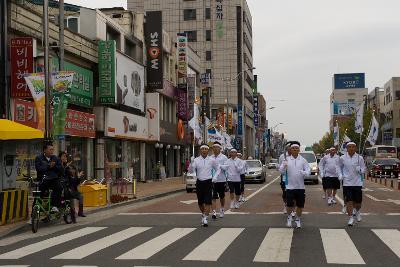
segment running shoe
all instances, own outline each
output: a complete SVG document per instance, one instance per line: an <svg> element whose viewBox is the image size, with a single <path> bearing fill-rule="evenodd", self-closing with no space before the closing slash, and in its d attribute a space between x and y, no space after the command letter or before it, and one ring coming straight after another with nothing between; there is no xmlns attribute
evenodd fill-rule
<svg viewBox="0 0 400 267"><path fill-rule="evenodd" d="M235 208L235 204L234 201L231 201L230 204L230 209L234 209Z"/></svg>
<svg viewBox="0 0 400 267"><path fill-rule="evenodd" d="M356 215L357 222L361 222L362 220L360 211L358 211L357 210Z"/></svg>
<svg viewBox="0 0 400 267"><path fill-rule="evenodd" d="M215 210L213 210L212 217L212 219L215 219L213 220L217 219L217 215Z"/></svg>
<svg viewBox="0 0 400 267"><path fill-rule="evenodd" d="M222 218L224 217L224 210L222 207L220 210L219 217Z"/></svg>
<svg viewBox="0 0 400 267"><path fill-rule="evenodd" d="M348 226L353 226L354 224L354 217L352 216L351 215L348 222Z"/></svg>
<svg viewBox="0 0 400 267"><path fill-rule="evenodd" d="M202 222L202 224L204 227L208 227L208 223L207 216L204 216Z"/></svg>
<svg viewBox="0 0 400 267"><path fill-rule="evenodd" d="M322 199L325 199L326 198L326 194L324 194L326 193L322 194Z"/></svg>
<svg viewBox="0 0 400 267"><path fill-rule="evenodd" d="M243 195L242 198L242 202L246 202L247 200Z"/></svg>
<svg viewBox="0 0 400 267"><path fill-rule="evenodd" d="M301 228L301 222L300 218L296 218L295 223L296 223L296 227L297 229Z"/></svg>
<svg viewBox="0 0 400 267"><path fill-rule="evenodd" d="M353 209L353 212L352 213L354 217L357 213L357 211L354 207Z"/></svg>
<svg viewBox="0 0 400 267"><path fill-rule="evenodd" d="M331 199L332 204L337 204L337 202L335 198L333 196Z"/></svg>
<svg viewBox="0 0 400 267"><path fill-rule="evenodd" d="M292 217L294 218L296 215L295 211L292 211L291 214Z"/></svg>
<svg viewBox="0 0 400 267"><path fill-rule="evenodd" d="M54 206L53 208L52 206L51 212L55 213L59 213L59 209L58 208Z"/></svg>
<svg viewBox="0 0 400 267"><path fill-rule="evenodd" d="M347 208L345 204L342 209L342 213L345 214L347 213Z"/></svg>
<svg viewBox="0 0 400 267"><path fill-rule="evenodd" d="M239 202L236 202L234 206L235 209L239 209L240 205L239 206Z"/></svg>
<svg viewBox="0 0 400 267"><path fill-rule="evenodd" d="M292 216L289 215L287 218L287 226L288 228L292 228Z"/></svg>
<svg viewBox="0 0 400 267"><path fill-rule="evenodd" d="M329 196L327 202L329 206L332 205L332 198L330 197Z"/></svg>
<svg viewBox="0 0 400 267"><path fill-rule="evenodd" d="M239 202L243 202L243 196L240 196L239 198Z"/></svg>

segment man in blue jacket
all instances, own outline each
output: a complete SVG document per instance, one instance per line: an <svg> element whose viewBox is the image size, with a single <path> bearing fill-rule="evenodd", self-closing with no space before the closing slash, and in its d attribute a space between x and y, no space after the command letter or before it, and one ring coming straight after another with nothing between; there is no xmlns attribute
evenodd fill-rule
<svg viewBox="0 0 400 267"><path fill-rule="evenodd" d="M43 153L37 156L35 160L35 166L37 174L37 180L41 181L40 190L43 192L50 189L52 190L51 200L54 207L52 211L57 212L61 204L61 197L62 191L61 178L63 175L63 170L60 159L57 158L54 154L54 148L52 144L45 144L43 147Z"/></svg>

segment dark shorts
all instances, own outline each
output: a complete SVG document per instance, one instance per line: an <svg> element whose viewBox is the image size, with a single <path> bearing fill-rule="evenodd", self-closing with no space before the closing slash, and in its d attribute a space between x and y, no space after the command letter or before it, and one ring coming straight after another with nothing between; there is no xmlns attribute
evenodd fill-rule
<svg viewBox="0 0 400 267"><path fill-rule="evenodd" d="M211 179L203 181L197 180L196 183L196 192L198 200L198 205L204 205L202 204L211 205L212 201L212 192L213 188L212 181Z"/></svg>
<svg viewBox="0 0 400 267"><path fill-rule="evenodd" d="M287 189L286 192L286 203L287 207L294 207L295 205L295 203L298 208L304 208L305 200L305 190L303 189Z"/></svg>
<svg viewBox="0 0 400 267"><path fill-rule="evenodd" d="M225 197L225 189L226 183L224 182L218 182L213 184L213 199L224 199Z"/></svg>
<svg viewBox="0 0 400 267"><path fill-rule="evenodd" d="M345 201L347 202L351 201L357 203L362 203L362 187L360 186L343 186L343 193Z"/></svg>
<svg viewBox="0 0 400 267"><path fill-rule="evenodd" d="M338 178L336 177L325 177L322 179L323 183L323 188L326 189L340 189L340 182Z"/></svg>
<svg viewBox="0 0 400 267"><path fill-rule="evenodd" d="M245 185L245 174L241 174L240 176L241 180L241 187L240 190L241 188L241 193L244 193Z"/></svg>
<svg viewBox="0 0 400 267"><path fill-rule="evenodd" d="M230 191L230 193L235 193L235 195L240 196L241 194L241 182L228 182Z"/></svg>

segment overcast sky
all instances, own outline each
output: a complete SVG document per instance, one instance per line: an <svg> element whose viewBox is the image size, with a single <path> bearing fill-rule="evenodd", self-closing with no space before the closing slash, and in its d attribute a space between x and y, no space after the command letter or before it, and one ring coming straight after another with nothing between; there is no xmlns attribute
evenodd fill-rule
<svg viewBox="0 0 400 267"><path fill-rule="evenodd" d="M281 122L285 123L275 129L287 133L290 139L297 139L305 145L318 141L328 129L330 111L329 98L332 88L332 77L334 73L359 72L366 72L366 85L370 90L378 86L383 86L392 76L400 76L400 0L337 0L333 1L319 0L247 0L253 16L253 37L255 73L259 75L259 89L266 99L267 105L277 107L266 114L271 127ZM126 6L126 1L118 0L66 0L66 2L90 7Z"/></svg>

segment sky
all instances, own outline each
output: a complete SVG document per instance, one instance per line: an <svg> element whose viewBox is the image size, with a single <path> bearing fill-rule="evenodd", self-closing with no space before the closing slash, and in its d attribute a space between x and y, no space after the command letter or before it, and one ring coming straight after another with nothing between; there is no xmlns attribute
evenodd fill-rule
<svg viewBox="0 0 400 267"><path fill-rule="evenodd" d="M258 75L258 90L266 97L267 107L276 107L266 112L270 127L283 123L274 129L286 133L289 139L299 140L304 145L310 145L320 139L329 129L330 108L329 97L332 91L332 78L334 73L366 72L366 86L371 90L376 87L381 87L393 77L400 76L400 0L337 0L333 1L321 0L247 0L253 19L253 59L256 69L254 73ZM127 6L125 0L65 0L65 2L89 7Z"/></svg>

